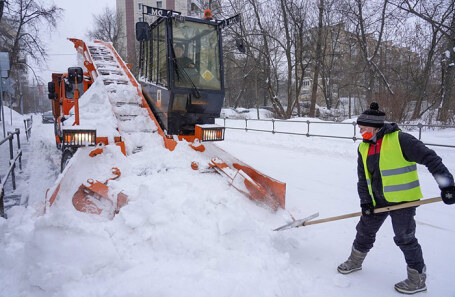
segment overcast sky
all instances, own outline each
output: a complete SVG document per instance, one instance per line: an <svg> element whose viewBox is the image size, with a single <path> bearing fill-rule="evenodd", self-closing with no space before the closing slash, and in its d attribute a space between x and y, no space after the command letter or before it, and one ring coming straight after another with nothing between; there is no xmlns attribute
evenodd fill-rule
<svg viewBox="0 0 455 297"><path fill-rule="evenodd" d="M115 10L116 4L116 0L58 0L54 1L50 0L44 0L43 2L49 4L55 3L64 10L56 29L52 32L45 30L42 34L43 40L46 40L46 47L49 55L47 65L43 67L35 68L37 76L41 77L42 81L46 82L51 81L51 72L66 72L67 67L76 66L76 52L72 43L66 38L77 38L89 41L86 36L92 25L93 15L97 15L101 13L107 5Z"/></svg>

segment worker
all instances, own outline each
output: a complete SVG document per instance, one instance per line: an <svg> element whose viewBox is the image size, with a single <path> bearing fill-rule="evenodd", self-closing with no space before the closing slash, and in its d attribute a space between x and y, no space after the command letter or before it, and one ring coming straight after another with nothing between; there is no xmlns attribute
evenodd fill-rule
<svg viewBox="0 0 455 297"><path fill-rule="evenodd" d="M178 66L178 67L189 68L194 68L195 66L194 62L189 58L185 56L184 55L185 51L182 45L180 44L178 44L174 47L176 59Z"/></svg>
<svg viewBox="0 0 455 297"><path fill-rule="evenodd" d="M379 110L379 105L374 101L368 109L361 114L357 120L363 140L358 149L358 181L357 185L362 213L360 220L356 227L357 231L349 258L337 267L338 273L347 274L362 269L362 263L375 242L376 234L386 218L390 215L395 236L394 240L396 244L403 252L407 266L407 279L398 283L394 287L399 292L409 294L426 291L426 269L420 244L415 236L416 224L414 217L416 212L416 206L382 213L374 213L374 209L418 200L423 197L419 184L416 163L425 165L435 179L441 191L442 200L447 204L455 204L455 189L453 176L444 165L440 157L432 150L426 147L422 142L411 135L400 130L396 123L384 123L385 113Z"/></svg>

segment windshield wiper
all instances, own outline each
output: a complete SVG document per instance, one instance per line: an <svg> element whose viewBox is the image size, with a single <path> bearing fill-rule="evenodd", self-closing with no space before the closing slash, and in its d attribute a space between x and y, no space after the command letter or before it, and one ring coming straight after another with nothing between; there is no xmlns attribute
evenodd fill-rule
<svg viewBox="0 0 455 297"><path fill-rule="evenodd" d="M173 46L171 47L172 51L172 58L173 62L176 67L176 71L175 71L178 77L180 78L180 75L178 74L182 73L184 78L189 82L190 82L192 86L193 94L196 98L200 98L202 96L201 95L198 88L196 86L193 81L188 74L184 69L178 62L175 55L174 47Z"/></svg>

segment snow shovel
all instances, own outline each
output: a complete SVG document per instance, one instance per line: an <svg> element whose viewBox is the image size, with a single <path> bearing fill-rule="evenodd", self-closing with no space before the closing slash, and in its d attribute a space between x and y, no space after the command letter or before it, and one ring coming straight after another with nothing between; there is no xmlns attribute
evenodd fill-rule
<svg viewBox="0 0 455 297"><path fill-rule="evenodd" d="M351 213L343 215L322 219L311 221L314 218L318 216L318 213L312 215L306 218L300 220L296 220L291 223L282 226L273 230L274 231L281 231L293 228L296 228L304 226L323 223L333 221L340 220L353 217L361 216L361 212L354 212L356 213ZM417 206L425 204L437 202L442 200L440 196L432 198L416 201L401 204L392 206L375 209L373 213L379 213Z"/></svg>

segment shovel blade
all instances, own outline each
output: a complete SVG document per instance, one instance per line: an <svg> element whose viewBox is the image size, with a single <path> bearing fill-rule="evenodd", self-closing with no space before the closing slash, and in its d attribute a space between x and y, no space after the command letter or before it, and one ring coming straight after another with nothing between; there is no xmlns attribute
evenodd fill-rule
<svg viewBox="0 0 455 297"><path fill-rule="evenodd" d="M290 223L277 228L272 231L281 231L293 228L297 228L303 226L304 226L305 222L309 221L319 216L319 213L315 213L303 219L297 220L294 221Z"/></svg>

